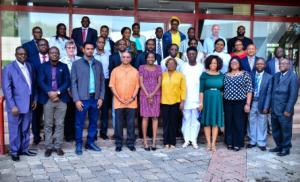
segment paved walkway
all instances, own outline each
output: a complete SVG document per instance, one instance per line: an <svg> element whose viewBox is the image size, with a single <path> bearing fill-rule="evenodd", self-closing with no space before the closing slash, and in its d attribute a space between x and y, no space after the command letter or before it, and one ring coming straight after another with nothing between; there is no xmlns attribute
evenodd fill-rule
<svg viewBox="0 0 300 182"><path fill-rule="evenodd" d="M122 152L116 154L112 140L106 141L98 140L102 147L102 152L85 151L81 157L74 154L74 143L64 143L65 156L60 157L55 154L48 158L44 157L43 143L37 147L39 152L37 157L30 157L22 156L20 162L12 162L9 156L0 156L0 182L29 181L104 181L135 181L139 182L148 181L182 181L186 182L203 181L221 182L226 181L258 181L262 182L273 181L300 181L300 135L296 134L293 138L293 142L294 146L289 156L285 157L280 157L268 152L263 152L256 148L247 150L242 150L238 152L228 151L222 143L218 143L218 149L216 153L207 152L203 143L198 150L194 149L190 147L186 149L179 147L173 150L160 148L157 151L145 152L139 140L136 152L131 152L125 146ZM273 146L272 140L270 140L270 147Z"/></svg>

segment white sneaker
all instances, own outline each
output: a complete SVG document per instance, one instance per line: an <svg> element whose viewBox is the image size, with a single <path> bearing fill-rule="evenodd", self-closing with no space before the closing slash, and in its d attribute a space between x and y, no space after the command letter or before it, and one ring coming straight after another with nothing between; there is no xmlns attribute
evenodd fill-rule
<svg viewBox="0 0 300 182"><path fill-rule="evenodd" d="M192 143L192 145L194 149L198 149L198 145L196 143Z"/></svg>
<svg viewBox="0 0 300 182"><path fill-rule="evenodd" d="M186 148L189 144L189 142L185 142L182 146L184 148Z"/></svg>

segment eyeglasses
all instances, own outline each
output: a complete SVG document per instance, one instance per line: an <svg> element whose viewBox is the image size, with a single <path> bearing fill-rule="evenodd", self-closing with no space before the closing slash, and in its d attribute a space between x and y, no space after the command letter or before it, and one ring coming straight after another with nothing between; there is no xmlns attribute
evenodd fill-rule
<svg viewBox="0 0 300 182"><path fill-rule="evenodd" d="M75 49L75 47L65 47L68 49Z"/></svg>

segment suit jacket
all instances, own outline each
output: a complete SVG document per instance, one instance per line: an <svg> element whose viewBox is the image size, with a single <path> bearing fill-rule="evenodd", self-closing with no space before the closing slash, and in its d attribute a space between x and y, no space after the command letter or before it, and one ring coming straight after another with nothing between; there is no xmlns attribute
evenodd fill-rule
<svg viewBox="0 0 300 182"><path fill-rule="evenodd" d="M155 46L155 51L157 54L157 45L156 47L157 43L156 40L157 42L157 38L152 39L154 40ZM164 43L163 45L163 40L161 39L162 46L161 47L162 54L164 57L163 52L163 47ZM160 55L161 59L163 59L162 56L161 57Z"/></svg>
<svg viewBox="0 0 300 182"><path fill-rule="evenodd" d="M32 65L33 71L34 69L36 76L38 73L38 71L41 65L41 61L39 56L39 52L38 54L36 54L31 57L27 60L29 64L30 63Z"/></svg>
<svg viewBox="0 0 300 182"><path fill-rule="evenodd" d="M21 70L16 61L13 61L13 62L5 66L4 70L3 71L2 84L2 88L6 102L6 110L10 113L12 108L15 106L18 108L20 113L26 113L30 111L31 109L31 104L32 102L37 100L37 96L35 90L35 84L34 86L35 80L35 75L33 70L30 64L29 63L25 63L29 72L31 80L31 94L29 87L23 74Z"/></svg>
<svg viewBox="0 0 300 182"><path fill-rule="evenodd" d="M84 57L80 59L75 61L72 65L71 74L71 81L72 87L71 85L73 100L75 102L81 100L86 100L90 99L89 87L90 75L90 66L87 60L86 61ZM95 87L95 94L94 99L99 100L97 99L101 99L104 100L105 90L105 80L103 70L102 63L94 58L91 61L91 66L93 70L94 75Z"/></svg>
<svg viewBox="0 0 300 182"><path fill-rule="evenodd" d="M30 58L35 55L39 53L39 52L38 48L34 39L30 41L23 44L22 46L26 49L28 58Z"/></svg>
<svg viewBox="0 0 300 182"><path fill-rule="evenodd" d="M294 112L294 106L297 100L298 94L299 85L298 84L298 79L295 73L290 69L280 80L281 74L281 72L276 73L273 80L272 102L271 105L272 110L272 114L279 116L282 115L285 111L290 113L293 114Z"/></svg>
<svg viewBox="0 0 300 182"><path fill-rule="evenodd" d="M82 37L82 27L78 27L78 28L73 29L71 38L74 39L75 43L77 47L77 56L83 57L83 51L82 53L81 47L82 47L84 43ZM86 38L86 42L92 42L96 47L96 43L98 34L96 30L94 29L89 27L88 30L88 32Z"/></svg>
<svg viewBox="0 0 300 182"><path fill-rule="evenodd" d="M52 66L50 61L47 62L42 64L39 70L38 83L41 90L39 97L39 100L41 104L46 104L49 99L48 94L48 92L53 91L52 88ZM68 90L70 87L70 73L66 64L59 62L57 63L56 72L57 89L62 93L59 95L59 99L66 104L69 100Z"/></svg>
<svg viewBox="0 0 300 182"><path fill-rule="evenodd" d="M276 74L275 63L275 58L270 59L272 60L267 61L266 66L266 67L265 71L273 76Z"/></svg>
<svg viewBox="0 0 300 182"><path fill-rule="evenodd" d="M147 64L147 62L145 58L147 52L141 52L143 53L139 53L136 58L135 61L135 65L133 66L137 69L139 69L140 64L141 65L143 65ZM158 65L160 65L161 61L161 56L158 54L156 54L156 60Z"/></svg>
<svg viewBox="0 0 300 182"><path fill-rule="evenodd" d="M170 46L172 43L172 36L170 32L171 31L168 31L164 33L163 36L163 54L164 58L168 57L169 55L168 50ZM179 31L181 40L182 41L186 39L186 37L183 33Z"/></svg>
<svg viewBox="0 0 300 182"><path fill-rule="evenodd" d="M259 58L256 56L255 55L253 67L251 68L249 63L248 56L247 56L241 60L241 68L246 71L250 74L253 75L253 72L255 72L255 66L256 60Z"/></svg>
<svg viewBox="0 0 300 182"><path fill-rule="evenodd" d="M268 74L269 73L264 72L262 76L262 78L259 91L258 100L258 109L260 113L263 113L264 108L265 109L269 110L271 104L272 86L272 75ZM256 72L254 72L254 79L252 80L255 80ZM254 97L254 94L253 95Z"/></svg>
<svg viewBox="0 0 300 182"><path fill-rule="evenodd" d="M114 41L109 38L109 42L111 50L111 56L114 52L115 45Z"/></svg>

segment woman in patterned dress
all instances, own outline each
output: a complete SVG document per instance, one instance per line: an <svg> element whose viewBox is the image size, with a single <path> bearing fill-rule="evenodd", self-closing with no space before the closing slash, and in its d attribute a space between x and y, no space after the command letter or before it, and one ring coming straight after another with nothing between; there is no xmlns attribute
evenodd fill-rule
<svg viewBox="0 0 300 182"><path fill-rule="evenodd" d="M140 98L140 113L143 118L142 123L142 130L143 134L144 148L147 152L151 150L149 149L156 150L156 137L158 125L158 119L160 112L161 84L161 76L162 74L160 66L154 64L156 59L156 54L152 52L148 52L145 57L147 64L139 66L140 83L141 87ZM148 122L148 118L152 118L153 140L152 147L150 148L147 143L147 134Z"/></svg>

